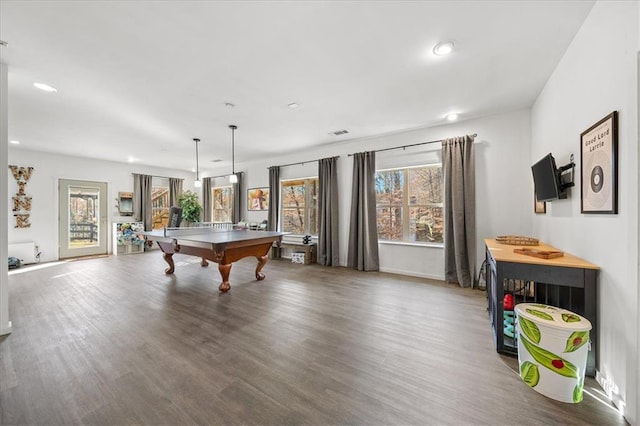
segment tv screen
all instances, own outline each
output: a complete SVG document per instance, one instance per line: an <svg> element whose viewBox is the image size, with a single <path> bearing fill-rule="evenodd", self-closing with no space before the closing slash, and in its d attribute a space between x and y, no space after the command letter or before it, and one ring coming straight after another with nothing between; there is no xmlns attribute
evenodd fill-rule
<svg viewBox="0 0 640 426"><path fill-rule="evenodd" d="M550 201L554 199L563 198L563 192L561 188L560 175L557 169L555 160L551 153L550 153L532 166L532 170L537 201Z"/></svg>

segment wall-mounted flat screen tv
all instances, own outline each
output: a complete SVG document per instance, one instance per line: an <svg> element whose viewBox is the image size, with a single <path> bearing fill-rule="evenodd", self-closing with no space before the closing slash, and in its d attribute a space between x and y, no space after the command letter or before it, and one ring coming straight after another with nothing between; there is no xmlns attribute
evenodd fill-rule
<svg viewBox="0 0 640 426"><path fill-rule="evenodd" d="M537 201L550 201L567 197L566 191L562 186L561 175L558 169L554 158L551 153L550 153L532 166L532 171L534 182L536 197Z"/></svg>

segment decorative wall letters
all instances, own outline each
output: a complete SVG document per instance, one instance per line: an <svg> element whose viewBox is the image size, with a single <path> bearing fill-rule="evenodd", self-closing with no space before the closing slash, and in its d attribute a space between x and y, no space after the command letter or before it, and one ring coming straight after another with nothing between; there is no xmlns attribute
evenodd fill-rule
<svg viewBox="0 0 640 426"><path fill-rule="evenodd" d="M27 168L10 165L9 167L18 185L18 191L14 197L12 197L14 217L16 218L16 223L15 228L27 228L31 226L29 220L31 208L31 202L32 198L26 195L24 189L31 176L34 167L27 167Z"/></svg>

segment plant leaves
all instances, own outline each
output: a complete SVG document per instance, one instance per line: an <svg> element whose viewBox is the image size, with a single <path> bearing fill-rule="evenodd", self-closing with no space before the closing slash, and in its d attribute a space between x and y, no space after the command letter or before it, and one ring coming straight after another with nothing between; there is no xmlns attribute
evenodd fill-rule
<svg viewBox="0 0 640 426"><path fill-rule="evenodd" d="M566 314L564 313L560 316L562 316L563 321L568 322L566 323L579 322L581 320L579 316L574 314Z"/></svg>
<svg viewBox="0 0 640 426"><path fill-rule="evenodd" d="M553 317L550 315L544 312L535 309L525 308L526 312L543 319L551 321L554 321Z"/></svg>
<svg viewBox="0 0 640 426"><path fill-rule="evenodd" d="M576 331L571 334L567 340L564 352L573 352L577 350L589 341L589 331Z"/></svg>
<svg viewBox="0 0 640 426"><path fill-rule="evenodd" d="M574 403L578 403L582 401L583 399L583 389L584 379L583 377L575 387L573 391L573 401Z"/></svg>
<svg viewBox="0 0 640 426"><path fill-rule="evenodd" d="M535 387L538 383L540 378L538 367L537 365L529 361L524 361L520 367L520 375L522 379L527 385L531 387Z"/></svg>
<svg viewBox="0 0 640 426"><path fill-rule="evenodd" d="M557 308L548 305L542 304L535 304L531 303L533 304L529 304L529 306L534 307L546 309L550 309L554 310Z"/></svg>
<svg viewBox="0 0 640 426"><path fill-rule="evenodd" d="M524 346L531 356L539 363L550 370L565 377L578 378L578 370L576 366L570 362L542 348L527 340L525 336L520 336Z"/></svg>
<svg viewBox="0 0 640 426"><path fill-rule="evenodd" d="M540 342L541 337L541 333L537 325L533 322L523 317L519 317L518 320L520 327L525 335L536 344Z"/></svg>

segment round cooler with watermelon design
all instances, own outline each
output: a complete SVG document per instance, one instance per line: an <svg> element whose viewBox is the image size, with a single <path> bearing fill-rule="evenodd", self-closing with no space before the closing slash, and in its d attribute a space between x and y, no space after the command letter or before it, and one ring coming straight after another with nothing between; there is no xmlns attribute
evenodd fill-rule
<svg viewBox="0 0 640 426"><path fill-rule="evenodd" d="M515 306L519 370L522 381L543 395L562 402L579 403L583 398L583 387L588 351L590 350L589 335L592 325L588 320L568 310L547 305L530 303L522 303Z"/></svg>

